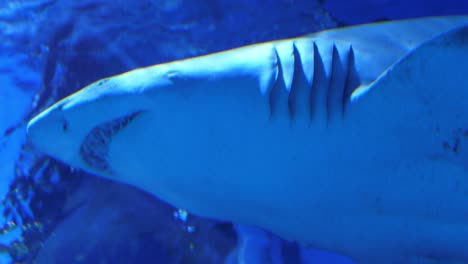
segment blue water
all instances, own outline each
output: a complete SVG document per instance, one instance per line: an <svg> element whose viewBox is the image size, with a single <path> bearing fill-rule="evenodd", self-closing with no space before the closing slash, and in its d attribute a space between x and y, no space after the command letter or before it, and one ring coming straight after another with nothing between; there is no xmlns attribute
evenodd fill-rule
<svg viewBox="0 0 468 264"><path fill-rule="evenodd" d="M1 190L3 216L0 235L0 263L140 263L236 263L242 253L248 263L293 263L344 264L353 262L343 257L315 250L307 250L296 244L282 240L262 230L200 218L166 204L151 196L127 186L95 178L39 154L28 143L24 136L24 122L53 102L98 79L139 67L219 51L252 43L298 36L324 29L359 23L433 15L468 14L468 1L460 0L437 1L367 0L259 0L255 1L243 0L111 0L62 1L32 0L0 0L0 126L0 130L3 134L0 143L0 170L4 177Z"/></svg>

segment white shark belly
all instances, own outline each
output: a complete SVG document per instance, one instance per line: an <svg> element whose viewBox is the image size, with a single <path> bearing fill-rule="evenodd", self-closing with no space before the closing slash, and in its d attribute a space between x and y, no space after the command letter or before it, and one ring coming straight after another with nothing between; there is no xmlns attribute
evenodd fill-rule
<svg viewBox="0 0 468 264"><path fill-rule="evenodd" d="M155 142L144 146L149 149L124 150L115 152L132 154L147 153L152 149L160 150L161 155L138 157L139 163L134 167L128 164L129 159L124 155L125 162L112 162L114 168L124 173L146 175L147 182L134 184L174 204L201 215L226 220L233 220L266 228L287 238L293 238L312 246L340 251L348 255L355 255L357 250L365 254L371 245L378 242L380 254L411 243L411 239L422 241L425 236L444 236L441 241L433 241L442 247L446 241L458 238L468 242L468 232L466 219L468 182L465 170L444 160L433 159L418 151L406 154L393 144L399 144L391 139L384 143L379 140L387 135L380 135L372 139L360 137L362 131L354 125L347 130L336 128L314 129L308 125L291 125L289 120L279 120L272 123L264 114L263 119L252 118L231 123L232 127L213 128L210 132L204 126L199 130L192 126L180 128L185 137L175 137L173 142ZM144 142L151 142L160 131L148 130L140 136L149 138ZM188 148L186 152L175 152L173 146L179 144ZM129 141L122 133L122 140ZM118 138L114 145L118 149ZM250 128L240 130L234 127ZM406 155L403 162L401 155ZM178 180L172 183L171 178Z"/></svg>

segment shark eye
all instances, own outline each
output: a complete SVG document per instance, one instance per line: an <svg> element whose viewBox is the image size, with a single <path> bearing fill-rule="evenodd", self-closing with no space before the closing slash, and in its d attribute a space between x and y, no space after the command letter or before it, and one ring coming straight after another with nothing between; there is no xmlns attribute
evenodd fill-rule
<svg viewBox="0 0 468 264"><path fill-rule="evenodd" d="M62 128L64 132L67 132L68 130L68 121L64 119L62 123Z"/></svg>

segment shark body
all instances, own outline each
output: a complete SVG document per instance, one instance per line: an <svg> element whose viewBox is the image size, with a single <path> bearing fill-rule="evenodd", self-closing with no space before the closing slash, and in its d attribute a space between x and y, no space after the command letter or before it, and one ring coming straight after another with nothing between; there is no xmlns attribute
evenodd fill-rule
<svg viewBox="0 0 468 264"><path fill-rule="evenodd" d="M177 206L203 216L262 227L283 237L307 245L343 254L361 263L468 263L468 16L430 18L373 24L320 32L305 37L259 44L196 58L147 67L96 82L57 103L33 119L28 126L29 137L40 150L73 166L141 188Z"/></svg>

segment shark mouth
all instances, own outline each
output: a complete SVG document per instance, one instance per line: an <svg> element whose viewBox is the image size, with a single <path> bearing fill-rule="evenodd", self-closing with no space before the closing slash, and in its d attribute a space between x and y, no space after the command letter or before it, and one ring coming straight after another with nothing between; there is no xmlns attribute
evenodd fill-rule
<svg viewBox="0 0 468 264"><path fill-rule="evenodd" d="M142 111L138 111L123 117L118 118L108 122L103 123L93 128L84 139L80 147L80 156L85 163L92 168L101 171L110 171L110 167L107 159L111 142L114 135L115 135L130 124Z"/></svg>

